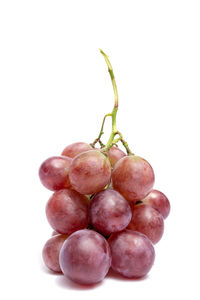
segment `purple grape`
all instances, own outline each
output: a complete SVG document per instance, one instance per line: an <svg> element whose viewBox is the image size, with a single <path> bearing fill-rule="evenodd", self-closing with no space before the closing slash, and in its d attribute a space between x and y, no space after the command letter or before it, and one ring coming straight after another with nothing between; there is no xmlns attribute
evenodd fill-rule
<svg viewBox="0 0 200 300"><path fill-rule="evenodd" d="M73 190L68 189L64 189L54 193L51 197L47 203L46 208L46 212L47 218L49 222L53 229L59 233L66 234L70 234L75 231L88 227L88 200L86 196L82 195L77 192Z"/></svg>
<svg viewBox="0 0 200 300"><path fill-rule="evenodd" d="M110 183L111 177L111 166L108 158L98 150L89 150L91 151L84 152L76 156L72 161L69 172L69 176L71 184L75 190L82 194L89 195L101 191L106 185Z"/></svg>
<svg viewBox="0 0 200 300"><path fill-rule="evenodd" d="M85 152L93 149L89 144L82 142L77 142L69 145L63 150L62 155L67 156L73 158L79 154L83 152Z"/></svg>
<svg viewBox="0 0 200 300"><path fill-rule="evenodd" d="M142 201L143 203L151 205L153 207L159 211L162 215L164 219L166 219L170 212L170 203L167 197L161 192L157 190L152 190Z"/></svg>
<svg viewBox="0 0 200 300"><path fill-rule="evenodd" d="M89 212L90 220L95 229L105 235L109 235L111 233L123 230L129 223L131 219L132 215L131 209L129 204L125 198L120 194L116 191L111 189L107 189L96 194L91 200L89 208Z"/></svg>
<svg viewBox="0 0 200 300"><path fill-rule="evenodd" d="M115 146L114 146L110 148L109 153L109 159L112 167L114 167L114 166L118 160L119 160L123 157L127 155L122 151L122 150Z"/></svg>
<svg viewBox="0 0 200 300"><path fill-rule="evenodd" d="M68 157L60 156L54 156L56 157L51 157L44 161L40 167L39 172L39 176L42 183L46 188L51 190L54 191L59 190L65 188L69 188L71 185L69 179L69 167L71 163L72 159Z"/></svg>
<svg viewBox="0 0 200 300"><path fill-rule="evenodd" d="M62 272L60 268L59 260L59 256L60 250L65 240L67 239L67 235L62 235L58 234L58 235L51 237L46 243L43 248L42 254L43 260L46 266L51 270L55 272Z"/></svg>
<svg viewBox="0 0 200 300"><path fill-rule="evenodd" d="M133 203L144 198L152 189L154 182L154 172L150 164L144 159L138 156L133 155L129 155L122 158L115 164L112 174L112 182L113 188L121 194L128 200Z"/></svg>
<svg viewBox="0 0 200 300"><path fill-rule="evenodd" d="M117 272L126 277L131 278L137 278L145 276L150 270L154 262L155 254L154 248L150 240L144 235L138 232L125 229L127 230L121 232L112 234L108 240L110 246L112 258L112 269Z"/></svg>
<svg viewBox="0 0 200 300"><path fill-rule="evenodd" d="M152 206L143 204L137 204L139 205L132 206L132 218L127 228L129 229L138 231L144 234L151 240L153 244L156 244L161 238L163 234L164 230L164 221L162 215L155 209Z"/></svg>
<svg viewBox="0 0 200 300"><path fill-rule="evenodd" d="M69 278L77 283L88 285L90 284L94 284L101 281L106 275L110 267L111 263L111 258L109 245L104 237L98 233L92 230L84 229L71 234L64 244L61 250L59 259L61 268L65 276L69 277Z"/></svg>

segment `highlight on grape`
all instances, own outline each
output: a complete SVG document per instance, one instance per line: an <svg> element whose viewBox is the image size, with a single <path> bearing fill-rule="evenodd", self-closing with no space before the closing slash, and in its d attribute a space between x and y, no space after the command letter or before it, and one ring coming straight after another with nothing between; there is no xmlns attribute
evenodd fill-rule
<svg viewBox="0 0 200 300"><path fill-rule="evenodd" d="M112 112L105 115L98 136L92 143L80 142L73 143L64 148L61 155L50 157L41 164L39 171L39 175L42 185L53 192L46 205L46 217L53 230L51 238L45 243L42 253L43 260L48 269L54 272L62 273L76 283L86 285L96 284L104 279L110 268L122 276L129 278L140 278L145 276L150 270L154 262L155 256L154 246L162 237L164 230L164 221L170 213L170 203L167 197L160 191L153 189L155 178L152 166L143 158L133 153L123 135L117 128L116 119L118 108L118 91L112 66L107 55L100 49L101 53L105 59L111 79L114 93L114 106ZM109 116L112 120L112 129L107 143L103 143L102 138L104 131L104 123ZM118 143L122 144L126 153L118 147Z"/></svg>

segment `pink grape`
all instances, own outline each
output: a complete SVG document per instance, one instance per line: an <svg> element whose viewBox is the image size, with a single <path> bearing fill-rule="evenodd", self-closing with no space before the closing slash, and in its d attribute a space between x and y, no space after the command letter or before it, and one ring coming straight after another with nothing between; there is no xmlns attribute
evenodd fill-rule
<svg viewBox="0 0 200 300"><path fill-rule="evenodd" d="M114 233L109 237L108 242L110 246L112 259L112 263L111 265L113 270L128 278L137 278L145 276L150 270L154 262L155 257L155 253L154 248L150 240L144 235L138 232L125 229L127 230L121 231L123 232Z"/></svg>
<svg viewBox="0 0 200 300"><path fill-rule="evenodd" d="M112 168L116 163L116 162L126 155L122 150L117 147L114 146L110 148L109 153L109 158Z"/></svg>
<svg viewBox="0 0 200 300"><path fill-rule="evenodd" d="M117 162L112 173L112 180L113 188L123 195L126 199L132 202L135 202L144 198L151 190L153 186L154 182L154 173L152 168L150 164L144 159L140 157L134 155L130 155L122 158Z"/></svg>
<svg viewBox="0 0 200 300"><path fill-rule="evenodd" d="M46 266L51 270L55 272L62 272L60 268L59 260L59 256L60 250L64 242L67 238L67 235L62 235L58 234L58 235L51 237L45 244L43 248L42 254L43 260Z"/></svg>
<svg viewBox="0 0 200 300"><path fill-rule="evenodd" d="M129 204L126 199L116 191L111 189L107 189L96 194L91 200L89 208L89 212L90 220L95 229L105 235L109 235L110 233L120 231L124 229L129 223L131 219L132 215L131 209Z"/></svg>
<svg viewBox="0 0 200 300"><path fill-rule="evenodd" d="M77 283L88 285L90 284L94 284L101 281L106 275L110 267L111 263L111 258L109 246L106 240L103 236L96 232L88 229L84 229L76 232L69 236L69 237L63 245L61 250L59 259L61 268L65 276L68 276L69 278Z"/></svg>
<svg viewBox="0 0 200 300"><path fill-rule="evenodd" d="M166 219L170 212L170 203L167 197L161 192L157 190L152 190L142 201L143 203L151 205L153 207L159 211L162 215L164 219Z"/></svg>
<svg viewBox="0 0 200 300"><path fill-rule="evenodd" d="M162 215L155 209L149 205L141 204L139 204L132 207L132 217L131 221L127 227L129 229L138 231L144 234L155 244L160 240L163 234L164 230L164 221Z"/></svg>
<svg viewBox="0 0 200 300"><path fill-rule="evenodd" d="M39 176L42 183L45 187L53 191L58 190L65 188L69 188L71 185L70 186L69 175L69 167L71 163L72 159L68 157L60 156L54 156L56 157L51 157L44 161L40 167L39 172Z"/></svg>
<svg viewBox="0 0 200 300"><path fill-rule="evenodd" d="M62 155L67 156L73 158L79 154L83 152L85 152L93 149L89 144L82 142L77 142L69 145L63 150Z"/></svg>
<svg viewBox="0 0 200 300"><path fill-rule="evenodd" d="M46 206L46 212L47 218L49 222L53 229L59 233L66 234L70 234L75 231L81 229L88 227L88 199L84 196L73 190L68 189L64 189L54 193L50 198Z"/></svg>
<svg viewBox="0 0 200 300"><path fill-rule="evenodd" d="M111 174L111 168L110 163L107 157L99 151L95 150L91 150L80 154L73 159L71 165L70 164L69 176L71 184L75 190L82 194L87 194L85 195L93 194L100 191L110 182Z"/></svg>

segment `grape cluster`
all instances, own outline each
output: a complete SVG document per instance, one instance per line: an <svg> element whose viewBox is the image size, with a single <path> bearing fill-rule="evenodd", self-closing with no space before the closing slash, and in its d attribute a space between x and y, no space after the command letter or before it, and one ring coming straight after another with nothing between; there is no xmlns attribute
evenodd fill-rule
<svg viewBox="0 0 200 300"><path fill-rule="evenodd" d="M116 116L118 108L118 94L113 70L107 55L100 50L106 61L114 90L115 102L112 113L105 115L98 137L90 144L80 142L71 144L64 149L60 156L50 157L41 164L39 171L39 176L42 183L46 188L54 192L48 201L46 207L46 213L47 219L53 229L52 237L45 243L42 254L44 262L49 269L55 272L61 272L70 279L80 284L94 284L103 280L110 268L122 275L129 278L139 278L145 276L153 266L155 255L154 246L162 237L164 229L164 220L170 212L170 203L166 196L158 190L153 189L155 179L152 167L146 160L133 154L116 125ZM103 132L104 123L107 117L112 117L112 130L108 142L104 145L101 139ZM127 154L117 147L118 142L122 143L126 150ZM95 147L98 142L101 148Z"/></svg>
<svg viewBox="0 0 200 300"><path fill-rule="evenodd" d="M168 216L170 209L169 201L164 194L156 190L152 190L154 182L154 173L152 168L146 160L134 155L127 156L124 152L115 146L111 147L107 156L98 149L94 149L87 143L74 143L65 148L61 156L52 157L44 161L39 170L40 179L43 185L54 192L48 201L46 207L47 218L54 231L52 235L43 248L43 258L47 267L55 272L62 272L75 282L83 284L93 284L102 280L106 275L110 267L125 277L134 278L145 276L153 265L155 254L153 245L161 239L164 228L164 219Z"/></svg>

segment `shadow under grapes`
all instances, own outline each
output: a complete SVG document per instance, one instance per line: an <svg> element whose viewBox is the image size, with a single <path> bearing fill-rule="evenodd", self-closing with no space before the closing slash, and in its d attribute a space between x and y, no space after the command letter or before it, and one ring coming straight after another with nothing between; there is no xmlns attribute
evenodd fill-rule
<svg viewBox="0 0 200 300"><path fill-rule="evenodd" d="M142 281L147 280L149 276L148 275L148 274L143 277L137 278L130 278L124 277L119 274L110 268L110 269L107 275L106 274L106 278L109 278L121 281L132 281L130 282L138 281Z"/></svg>
<svg viewBox="0 0 200 300"><path fill-rule="evenodd" d="M78 284L72 281L66 277L64 276L58 276L55 281L57 285L61 287L62 288L76 290L82 290L80 291L94 289L102 285L104 283L102 282L96 284L88 285L84 285Z"/></svg>

